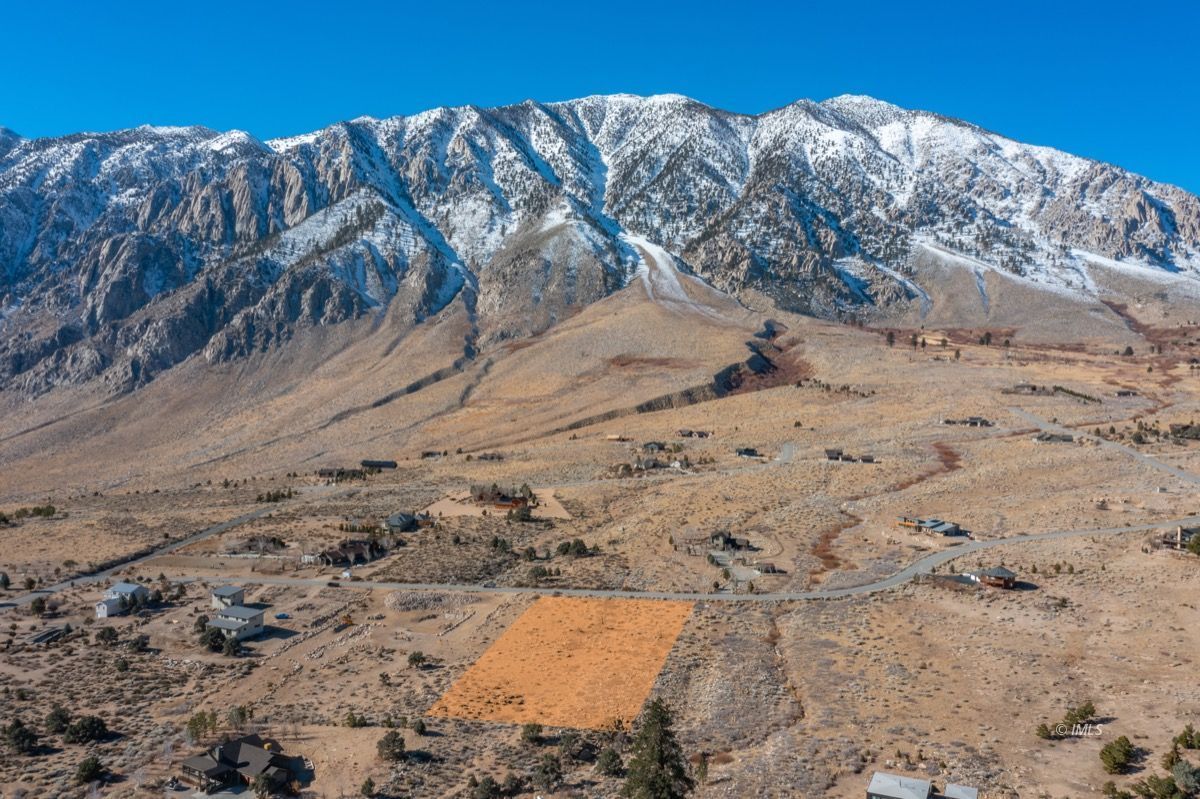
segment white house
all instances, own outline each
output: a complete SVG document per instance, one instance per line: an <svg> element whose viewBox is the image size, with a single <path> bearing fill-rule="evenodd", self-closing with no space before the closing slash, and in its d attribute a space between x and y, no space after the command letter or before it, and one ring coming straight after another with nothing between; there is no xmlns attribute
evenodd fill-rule
<svg viewBox="0 0 1200 799"><path fill-rule="evenodd" d="M244 588L231 585L225 585L213 589L211 593L211 604L214 609L220 610L229 607L244 604Z"/></svg>
<svg viewBox="0 0 1200 799"><path fill-rule="evenodd" d="M119 599L111 598L106 598L95 604L95 608L96 618L104 618L121 615L129 609Z"/></svg>
<svg viewBox="0 0 1200 799"><path fill-rule="evenodd" d="M207 626L211 628L219 629L228 637L240 641L262 634L264 627L264 611L237 605L220 609L215 618L208 621Z"/></svg>
<svg viewBox="0 0 1200 799"><path fill-rule="evenodd" d="M144 603L150 599L150 591L144 586L138 584L125 582L118 582L108 588L105 592L101 601L95 605L96 618L105 618L124 614L140 602Z"/></svg>

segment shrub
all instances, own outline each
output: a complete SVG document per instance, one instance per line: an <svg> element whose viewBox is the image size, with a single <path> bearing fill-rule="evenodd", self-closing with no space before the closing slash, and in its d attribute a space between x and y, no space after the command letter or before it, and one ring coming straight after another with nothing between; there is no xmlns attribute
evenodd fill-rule
<svg viewBox="0 0 1200 799"><path fill-rule="evenodd" d="M526 743L533 744L538 744L542 741L543 729L541 724L531 722L523 725L521 732L521 740Z"/></svg>
<svg viewBox="0 0 1200 799"><path fill-rule="evenodd" d="M200 635L200 644L207 649L214 652L223 650L227 638L221 630L214 628L208 628Z"/></svg>
<svg viewBox="0 0 1200 799"><path fill-rule="evenodd" d="M1100 759L1106 772L1110 774L1117 774L1125 772L1133 761L1135 750L1130 740L1125 736L1121 736L1103 747L1099 754Z"/></svg>
<svg viewBox="0 0 1200 799"><path fill-rule="evenodd" d="M397 731L393 730L386 733L377 743L377 753L381 760L392 762L397 762L403 760L405 756L405 744L403 736Z"/></svg>
<svg viewBox="0 0 1200 799"><path fill-rule="evenodd" d="M101 778L104 771L104 767L98 757L94 756L89 756L80 763L77 769L75 776L76 781L81 784L85 784L93 782Z"/></svg>
<svg viewBox="0 0 1200 799"><path fill-rule="evenodd" d="M554 790L561 781L563 776L561 764L558 757L553 754L545 754L534 772L532 781L535 788L539 790L550 791Z"/></svg>
<svg viewBox="0 0 1200 799"><path fill-rule="evenodd" d="M32 754L37 748L39 737L33 729L25 725L23 721L18 718L9 723L3 730L4 738L10 749L19 754Z"/></svg>
<svg viewBox="0 0 1200 799"><path fill-rule="evenodd" d="M620 755L615 748L610 746L601 751L596 761L596 768L599 773L605 776L613 777L620 776L623 771L624 765Z"/></svg>
<svg viewBox="0 0 1200 799"><path fill-rule="evenodd" d="M66 729L70 722L70 713L60 705L56 703L47 716L45 723L45 727L46 731L52 734L60 734Z"/></svg>
<svg viewBox="0 0 1200 799"><path fill-rule="evenodd" d="M417 736L424 736L427 732L427 726L423 719L417 718L410 724L410 728Z"/></svg>
<svg viewBox="0 0 1200 799"><path fill-rule="evenodd" d="M108 734L108 730L104 721L100 717L92 715L79 717L67 727L63 734L63 742L70 744L80 744L100 740Z"/></svg>
<svg viewBox="0 0 1200 799"><path fill-rule="evenodd" d="M409 667L414 668L421 668L426 663L427 659L425 655L420 651L413 651L408 655L407 660Z"/></svg>

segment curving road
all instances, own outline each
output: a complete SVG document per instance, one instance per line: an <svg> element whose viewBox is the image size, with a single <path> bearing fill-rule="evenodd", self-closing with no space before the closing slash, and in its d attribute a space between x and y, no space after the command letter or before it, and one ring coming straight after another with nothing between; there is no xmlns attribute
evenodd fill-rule
<svg viewBox="0 0 1200 799"><path fill-rule="evenodd" d="M324 586L333 582L342 588L394 590L441 591L488 594L548 594L583 597L735 602L775 602L825 600L870 594L895 588L948 562L972 553L1004 546L1088 536L1105 536L1200 524L1200 514L1186 517L1127 526L1042 532L987 540L974 540L926 555L886 578L862 585L807 591L742 594L594 589L507 587L451 583L415 583L384 581L340 581L326 577L307 578L258 575L251 577L222 577L220 582L244 585L275 585ZM94 583L107 579L118 571L141 564L270 513L279 506L268 506L212 526L147 554L108 569L42 588L1 603L0 607L29 604L35 597L56 593L74 585ZM1013 407L1009 411L1046 431L1066 433L1097 441L1101 447L1123 452L1147 465L1199 486L1200 476L1163 462L1133 448L1044 420L1022 409ZM775 460L736 469L741 470L791 462L796 448L788 442ZM211 576L193 576L176 578L180 581L213 580ZM327 493L330 487L320 487L315 492Z"/></svg>
<svg viewBox="0 0 1200 799"><path fill-rule="evenodd" d="M509 587L451 583L416 583L366 580L346 581L331 577L309 578L258 576L220 578L219 582L243 585L324 586L334 583L338 588L456 592L486 594L546 594L581 597L736 602L779 602L835 599L874 593L897 587L920 575L930 573L934 567L972 553L1009 545L1086 536L1102 536L1169 528L1181 525L1200 524L1200 514L1176 519L1128 526L1077 530L1064 530L1022 535L999 539L975 540L924 556L896 573L877 581L861 585L812 591L741 594L593 589ZM178 579L183 581L214 580L210 577L191 576Z"/></svg>

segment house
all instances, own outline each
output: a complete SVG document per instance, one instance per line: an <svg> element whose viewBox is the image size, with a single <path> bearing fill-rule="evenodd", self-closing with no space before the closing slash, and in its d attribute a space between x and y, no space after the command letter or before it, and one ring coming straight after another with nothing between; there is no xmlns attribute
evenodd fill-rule
<svg viewBox="0 0 1200 799"><path fill-rule="evenodd" d="M364 469L358 469L335 467L326 467L317 470L317 476L321 479L339 482L343 480L358 479L365 479L366 475Z"/></svg>
<svg viewBox="0 0 1200 799"><path fill-rule="evenodd" d="M942 794L943 799L979 799L979 790L976 788L952 783L948 783Z"/></svg>
<svg viewBox="0 0 1200 799"><path fill-rule="evenodd" d="M256 735L248 735L216 745L204 753L189 758L180 765L182 781L206 791L238 785L251 785L260 775L264 775L274 788L282 787L293 778L298 771L295 759L284 755L276 744L264 740Z"/></svg>
<svg viewBox="0 0 1200 799"><path fill-rule="evenodd" d="M150 592L145 586L136 583L118 582L109 587L105 592L104 598L121 599L125 599L131 604L139 602L143 603L149 600Z"/></svg>
<svg viewBox="0 0 1200 799"><path fill-rule="evenodd" d="M1069 443L1074 440L1072 435L1068 434L1053 433L1044 431L1035 435L1033 439L1035 443Z"/></svg>
<svg viewBox="0 0 1200 799"><path fill-rule="evenodd" d="M398 512L389 516L386 522L387 529L392 533L400 533L414 531L418 526L418 520L416 515L407 513Z"/></svg>
<svg viewBox="0 0 1200 799"><path fill-rule="evenodd" d="M472 500L477 504L489 504L502 509L512 509L529 505L532 499L532 492L526 487L522 490L513 489L501 490L495 483L490 486L472 485L470 491Z"/></svg>
<svg viewBox="0 0 1200 799"><path fill-rule="evenodd" d="M1001 566L987 569L970 574L972 578L985 585L1006 589L1011 589L1015 586L1017 575L1010 570Z"/></svg>
<svg viewBox="0 0 1200 799"><path fill-rule="evenodd" d="M735 449L735 454L740 457L758 458L762 456L757 449L748 447L743 447Z"/></svg>
<svg viewBox="0 0 1200 799"><path fill-rule="evenodd" d="M648 454L664 452L666 449L665 443L657 441L649 441L641 444L641 451Z"/></svg>
<svg viewBox="0 0 1200 799"><path fill-rule="evenodd" d="M244 604L244 588L231 585L227 585L214 588L211 592L211 606L218 610L233 606Z"/></svg>
<svg viewBox="0 0 1200 799"><path fill-rule="evenodd" d="M943 423L947 425L961 425L971 427L989 427L994 426L992 422L984 417L976 416L971 416L964 419L952 419L948 418L943 420Z"/></svg>
<svg viewBox="0 0 1200 799"><path fill-rule="evenodd" d="M710 537L709 542L712 548L724 551L751 549L749 539L732 537L727 533L722 531L713 533Z"/></svg>
<svg viewBox="0 0 1200 799"><path fill-rule="evenodd" d="M120 599L110 598L105 598L95 604L95 612L96 618L104 618L121 615L128 612L129 607L123 603Z"/></svg>
<svg viewBox="0 0 1200 799"><path fill-rule="evenodd" d="M108 588L99 602L95 606L96 618L105 618L125 614L140 604L144 604L150 599L150 591L144 586L138 584L125 582L118 582Z"/></svg>
<svg viewBox="0 0 1200 799"><path fill-rule="evenodd" d="M264 627L263 621L264 615L263 610L236 605L218 610L216 617L207 621L207 627L211 629L219 629L228 637L240 641L262 634Z"/></svg>
<svg viewBox="0 0 1200 799"><path fill-rule="evenodd" d="M369 563L383 553L383 547L377 541L351 540L344 540L338 546L319 553L318 561L327 566L354 565Z"/></svg>
<svg viewBox="0 0 1200 799"><path fill-rule="evenodd" d="M925 527L927 533L934 535L947 536L957 536L963 534L959 525L954 523L937 521L938 523Z"/></svg>
<svg viewBox="0 0 1200 799"><path fill-rule="evenodd" d="M372 469L376 470L389 469L395 469L399 466L395 460L383 460L365 459L360 462L362 469Z"/></svg>
<svg viewBox="0 0 1200 799"><path fill-rule="evenodd" d="M1120 389L1115 392L1115 396L1121 398L1130 397L1134 397L1138 396L1138 392L1134 390L1130 389Z"/></svg>
<svg viewBox="0 0 1200 799"><path fill-rule="evenodd" d="M826 459L832 461L838 461L842 460L844 454L842 449L828 448L824 450L824 452Z"/></svg>
<svg viewBox="0 0 1200 799"><path fill-rule="evenodd" d="M706 431L686 429L687 428L677 430L677 436L683 438L708 438L711 434Z"/></svg>
<svg viewBox="0 0 1200 799"><path fill-rule="evenodd" d="M932 784L927 780L914 778L882 772L875 772L867 788L866 799L929 799L932 795Z"/></svg>

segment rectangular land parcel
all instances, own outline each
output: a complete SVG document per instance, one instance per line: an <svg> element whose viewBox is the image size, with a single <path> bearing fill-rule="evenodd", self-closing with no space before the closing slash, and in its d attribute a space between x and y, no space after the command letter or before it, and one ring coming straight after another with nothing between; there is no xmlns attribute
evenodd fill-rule
<svg viewBox="0 0 1200 799"><path fill-rule="evenodd" d="M518 723L536 722L549 726L579 728L605 728L620 720L627 724L637 716L692 608L692 602L645 600L542 597L523 613L431 708L430 715Z"/></svg>

